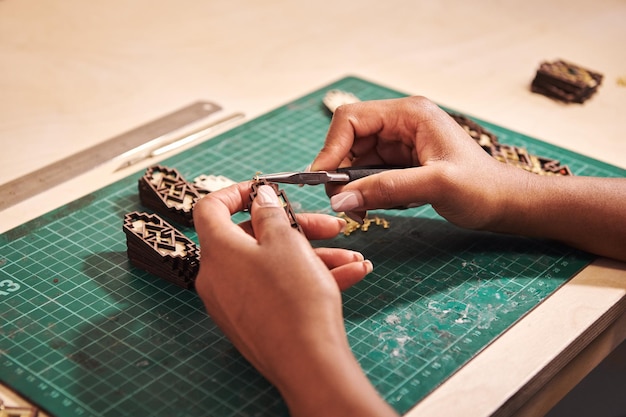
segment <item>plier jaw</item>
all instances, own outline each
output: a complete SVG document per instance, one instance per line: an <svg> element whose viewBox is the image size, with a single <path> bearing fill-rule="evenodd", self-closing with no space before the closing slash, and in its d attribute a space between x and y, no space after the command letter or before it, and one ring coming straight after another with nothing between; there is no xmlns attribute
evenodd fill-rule
<svg viewBox="0 0 626 417"><path fill-rule="evenodd" d="M305 172L285 172L269 174L260 174L253 177L254 181L264 180L272 182L291 184L316 185L330 183L346 183L350 181L350 176L346 173L325 171Z"/></svg>
<svg viewBox="0 0 626 417"><path fill-rule="evenodd" d="M407 167L383 166L372 166L370 167L353 167L339 168L335 171L297 171L268 174L258 174L253 179L257 181L264 180L271 182L293 184L301 184L314 185L332 183L343 184L363 178L367 176L373 175L393 169L402 169Z"/></svg>

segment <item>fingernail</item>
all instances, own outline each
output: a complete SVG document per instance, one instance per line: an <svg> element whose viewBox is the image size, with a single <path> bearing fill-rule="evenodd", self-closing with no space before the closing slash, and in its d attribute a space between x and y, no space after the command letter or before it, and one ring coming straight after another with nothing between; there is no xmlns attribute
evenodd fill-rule
<svg viewBox="0 0 626 417"><path fill-rule="evenodd" d="M359 252L353 251L354 260L357 261L361 262L365 260L363 254L362 254Z"/></svg>
<svg viewBox="0 0 626 417"><path fill-rule="evenodd" d="M345 219L341 218L336 218L340 226L340 230L339 232L340 234L345 232L347 226L347 222Z"/></svg>
<svg viewBox="0 0 626 417"><path fill-rule="evenodd" d="M335 195L331 197L330 201L332 209L337 212L345 211L349 211L361 206L362 206L363 199L362 195L359 191L353 190L355 191L346 191Z"/></svg>
<svg viewBox="0 0 626 417"><path fill-rule="evenodd" d="M265 185L260 185L257 190L257 194L255 200L259 206L264 207L279 207L280 203L278 197L271 186Z"/></svg>
<svg viewBox="0 0 626 417"><path fill-rule="evenodd" d="M373 270L373 265L371 261L369 260L364 260L363 262L366 268L367 274L371 273Z"/></svg>

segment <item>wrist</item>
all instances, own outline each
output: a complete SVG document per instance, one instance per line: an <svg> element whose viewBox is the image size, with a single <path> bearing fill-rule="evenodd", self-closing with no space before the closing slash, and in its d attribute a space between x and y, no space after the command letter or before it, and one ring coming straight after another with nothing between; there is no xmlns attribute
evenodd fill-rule
<svg viewBox="0 0 626 417"><path fill-rule="evenodd" d="M298 361L290 366L287 372L282 374L281 380L276 382L276 386L289 407L290 413L293 417L324 416L396 416L395 412L379 395L366 377L345 341L339 344L335 343L316 343L316 347L311 350Z"/></svg>
<svg viewBox="0 0 626 417"><path fill-rule="evenodd" d="M581 229L589 233L593 233L593 228L586 230L593 219L597 218L598 208L593 202L597 199L594 194L606 184L584 177L574 177L546 176L534 174L519 170L519 174L514 182L505 186L505 196L501 205L502 209L491 231L541 238L555 239L572 245L571 236L579 238Z"/></svg>
<svg viewBox="0 0 626 417"><path fill-rule="evenodd" d="M538 175L527 172L515 167L507 166L503 164L502 169L498 176L498 180L494 187L494 197L491 204L492 212L486 224L482 229L494 232L513 234L524 234L525 226L536 213L536 207L533 206L538 190L542 189L538 183L542 178Z"/></svg>

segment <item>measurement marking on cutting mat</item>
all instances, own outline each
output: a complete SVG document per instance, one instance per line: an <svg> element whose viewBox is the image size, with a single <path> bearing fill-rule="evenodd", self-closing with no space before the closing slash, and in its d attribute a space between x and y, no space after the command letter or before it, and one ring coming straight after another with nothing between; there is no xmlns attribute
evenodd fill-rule
<svg viewBox="0 0 626 417"><path fill-rule="evenodd" d="M12 280L8 279L7 279L0 281L0 296L5 296L9 295L14 292L18 291L20 289L20 285Z"/></svg>
<svg viewBox="0 0 626 417"><path fill-rule="evenodd" d="M188 126L220 110L220 105L205 101L199 101L108 140L39 169L0 186L0 210L3 210L15 204L77 176L93 169L129 151L161 138L173 132Z"/></svg>

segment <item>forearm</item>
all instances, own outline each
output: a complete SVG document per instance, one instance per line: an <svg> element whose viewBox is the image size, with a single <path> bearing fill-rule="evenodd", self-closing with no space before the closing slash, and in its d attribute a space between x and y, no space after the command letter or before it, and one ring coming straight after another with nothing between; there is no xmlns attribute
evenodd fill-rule
<svg viewBox="0 0 626 417"><path fill-rule="evenodd" d="M506 190L505 203L501 214L491 229L496 231L557 240L577 248L600 255L626 261L626 178L567 177L552 177L527 174L524 183L526 187Z"/></svg>

